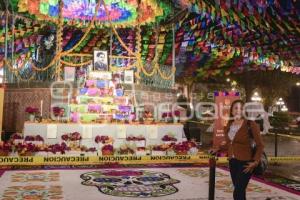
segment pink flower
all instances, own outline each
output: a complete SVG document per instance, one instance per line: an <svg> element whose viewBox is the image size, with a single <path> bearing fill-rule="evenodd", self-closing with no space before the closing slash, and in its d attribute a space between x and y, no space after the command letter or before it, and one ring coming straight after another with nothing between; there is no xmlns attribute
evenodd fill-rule
<svg viewBox="0 0 300 200"><path fill-rule="evenodd" d="M30 114L36 114L40 111L39 110L38 108L28 107L25 109L25 113L26 112Z"/></svg>
<svg viewBox="0 0 300 200"><path fill-rule="evenodd" d="M178 117L180 116L180 111L178 110L177 109L174 113L175 116Z"/></svg>
<svg viewBox="0 0 300 200"><path fill-rule="evenodd" d="M62 140L67 141L69 140L69 138L68 134L65 134L61 136Z"/></svg>

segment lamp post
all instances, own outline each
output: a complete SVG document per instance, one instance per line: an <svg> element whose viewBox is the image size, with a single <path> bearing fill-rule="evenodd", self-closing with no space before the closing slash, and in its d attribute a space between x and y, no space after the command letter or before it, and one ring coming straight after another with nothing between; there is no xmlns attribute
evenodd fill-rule
<svg viewBox="0 0 300 200"><path fill-rule="evenodd" d="M285 104L282 98L279 98L277 102L276 103L277 107L278 105L278 110L280 111L284 111L284 110L287 111L286 109L287 109L285 106ZM282 109L285 107L285 109L283 110Z"/></svg>
<svg viewBox="0 0 300 200"><path fill-rule="evenodd" d="M251 98L252 101L257 102L261 102L262 100L262 99L258 93L259 92L255 92Z"/></svg>

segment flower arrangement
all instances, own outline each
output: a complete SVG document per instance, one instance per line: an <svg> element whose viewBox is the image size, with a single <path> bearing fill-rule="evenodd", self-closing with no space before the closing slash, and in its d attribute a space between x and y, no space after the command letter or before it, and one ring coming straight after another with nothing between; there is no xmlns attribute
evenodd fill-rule
<svg viewBox="0 0 300 200"><path fill-rule="evenodd" d="M178 119L180 116L180 111L178 110L173 111L175 112L166 112L162 113L162 117L165 121L166 120L174 118L172 119Z"/></svg>
<svg viewBox="0 0 300 200"><path fill-rule="evenodd" d="M162 141L167 142L176 142L177 140L173 135L169 134L165 135L164 135L162 139Z"/></svg>
<svg viewBox="0 0 300 200"><path fill-rule="evenodd" d="M59 153L64 154L67 152L65 151L70 151L71 149L71 148L67 146L67 144L63 142L64 143L58 144L49 145L48 148L45 149L45 151L50 152L54 154Z"/></svg>
<svg viewBox="0 0 300 200"><path fill-rule="evenodd" d="M10 138L10 140L9 141L13 144L23 143L23 137L21 133L14 133Z"/></svg>
<svg viewBox="0 0 300 200"><path fill-rule="evenodd" d="M129 145L125 144L121 146L120 145L119 154L123 155L134 154L135 152L135 148Z"/></svg>
<svg viewBox="0 0 300 200"><path fill-rule="evenodd" d="M170 146L162 145L154 145L152 148L153 151L166 151L169 147Z"/></svg>
<svg viewBox="0 0 300 200"><path fill-rule="evenodd" d="M169 145L163 144L161 145L154 145L152 148L152 152L150 153L154 156L162 156L166 155L166 152L169 147Z"/></svg>
<svg viewBox="0 0 300 200"><path fill-rule="evenodd" d="M68 141L69 139L69 134L63 134L61 137L62 140L64 141Z"/></svg>
<svg viewBox="0 0 300 200"><path fill-rule="evenodd" d="M140 135L141 136L128 136L126 139L126 141L139 141L146 140L144 136Z"/></svg>
<svg viewBox="0 0 300 200"><path fill-rule="evenodd" d="M82 138L79 132L72 132L74 133L70 133L64 134L62 135L61 138L63 141L80 141Z"/></svg>
<svg viewBox="0 0 300 200"><path fill-rule="evenodd" d="M128 136L126 139L126 141L128 141L130 145L135 145L137 147L145 147L146 145L146 138L142 135L138 135L140 136Z"/></svg>
<svg viewBox="0 0 300 200"><path fill-rule="evenodd" d="M39 109L38 108L30 107L26 107L25 112L29 114L34 115L39 113Z"/></svg>
<svg viewBox="0 0 300 200"><path fill-rule="evenodd" d="M26 136L24 140L26 141L24 142L36 141L40 142L44 142L44 138L42 136L38 135L34 136Z"/></svg>
<svg viewBox="0 0 300 200"><path fill-rule="evenodd" d="M57 117L63 117L64 115L65 109L60 107L53 107L52 110L54 116Z"/></svg>
<svg viewBox="0 0 300 200"><path fill-rule="evenodd" d="M29 114L29 120L30 122L34 122L35 120L35 116L39 113L39 109L38 108L28 107L25 109L25 112Z"/></svg>
<svg viewBox="0 0 300 200"><path fill-rule="evenodd" d="M102 151L102 155L113 155L114 153L114 149L112 145L108 144L109 145L104 145L101 150Z"/></svg>
<svg viewBox="0 0 300 200"><path fill-rule="evenodd" d="M0 156L8 156L9 154L12 150L12 145L10 143L0 142Z"/></svg>
<svg viewBox="0 0 300 200"><path fill-rule="evenodd" d="M98 136L100 135L96 136L95 141L98 145L100 143L104 144L111 143L109 142L113 140L111 137L107 136Z"/></svg>
<svg viewBox="0 0 300 200"><path fill-rule="evenodd" d="M31 143L25 144L27 143L23 144L20 143L16 145L15 148L19 155L20 156L32 156L37 152L39 151L39 148L35 145Z"/></svg>
<svg viewBox="0 0 300 200"><path fill-rule="evenodd" d="M23 139L23 136L19 133L14 133L11 137L10 139L12 140Z"/></svg>
<svg viewBox="0 0 300 200"><path fill-rule="evenodd" d="M177 154L182 155L186 155L191 148L196 148L197 145L193 142L189 141L185 141L174 145L173 148L176 153Z"/></svg>
<svg viewBox="0 0 300 200"><path fill-rule="evenodd" d="M180 117L180 112L181 111L177 110L175 112L174 110L174 114L176 117Z"/></svg>
<svg viewBox="0 0 300 200"><path fill-rule="evenodd" d="M170 113L165 112L163 113L162 114L162 118L164 119L168 117L169 117L169 115Z"/></svg>

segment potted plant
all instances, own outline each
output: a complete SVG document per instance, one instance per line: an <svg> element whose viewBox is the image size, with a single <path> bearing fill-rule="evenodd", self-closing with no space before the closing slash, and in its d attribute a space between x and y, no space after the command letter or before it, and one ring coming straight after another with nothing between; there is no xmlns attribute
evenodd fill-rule
<svg viewBox="0 0 300 200"><path fill-rule="evenodd" d="M105 144L109 144L113 145L114 140L113 139L112 137L106 136L99 136L99 135L95 137L95 142L99 145L99 149L103 149L102 148Z"/></svg>
<svg viewBox="0 0 300 200"><path fill-rule="evenodd" d="M39 109L37 108L31 107L27 107L25 110L25 112L29 114L29 120L30 122L34 122L35 120L36 113L37 115L39 113Z"/></svg>
<svg viewBox="0 0 300 200"><path fill-rule="evenodd" d="M64 115L65 113L65 108L59 107L53 107L52 110L53 114L56 118L57 122L58 120L59 122Z"/></svg>
<svg viewBox="0 0 300 200"><path fill-rule="evenodd" d="M72 150L76 150L76 151L80 150L80 142L82 138L79 132L74 132L72 133L67 133L62 135L61 138L63 141L67 143L67 147L68 145Z"/></svg>
<svg viewBox="0 0 300 200"><path fill-rule="evenodd" d="M181 111L178 110L174 111L173 121L174 123L178 123L180 119L180 112Z"/></svg>

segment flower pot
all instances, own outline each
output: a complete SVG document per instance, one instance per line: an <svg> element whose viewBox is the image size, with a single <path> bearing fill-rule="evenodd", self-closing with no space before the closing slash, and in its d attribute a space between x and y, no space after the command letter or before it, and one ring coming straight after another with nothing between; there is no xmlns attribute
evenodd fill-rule
<svg viewBox="0 0 300 200"><path fill-rule="evenodd" d="M179 123L179 118L175 117L173 119L173 123Z"/></svg>
<svg viewBox="0 0 300 200"><path fill-rule="evenodd" d="M35 120L35 115L31 114L29 116L29 120L30 122L34 122Z"/></svg>

